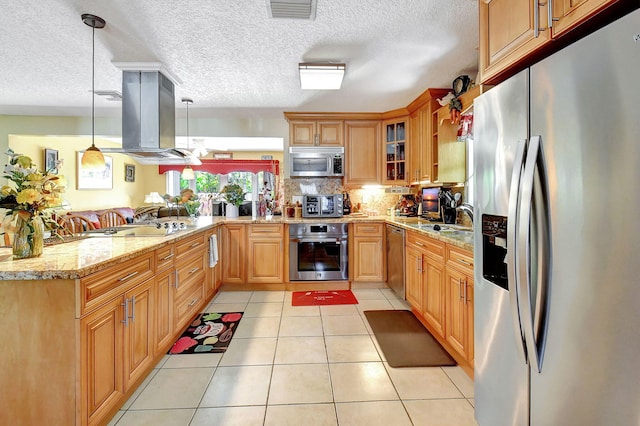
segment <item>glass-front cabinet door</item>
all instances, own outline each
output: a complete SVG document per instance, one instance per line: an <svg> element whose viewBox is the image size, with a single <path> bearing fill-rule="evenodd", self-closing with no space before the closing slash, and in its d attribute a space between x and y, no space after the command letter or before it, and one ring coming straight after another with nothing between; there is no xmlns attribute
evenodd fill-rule
<svg viewBox="0 0 640 426"><path fill-rule="evenodd" d="M385 184L407 184L406 165L407 119L401 119L403 120L385 121L385 167L384 174Z"/></svg>

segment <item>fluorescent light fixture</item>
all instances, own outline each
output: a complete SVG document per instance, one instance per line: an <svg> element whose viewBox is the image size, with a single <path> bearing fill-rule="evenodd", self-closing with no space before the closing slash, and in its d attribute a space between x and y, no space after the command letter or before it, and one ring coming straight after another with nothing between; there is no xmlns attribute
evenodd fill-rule
<svg viewBox="0 0 640 426"><path fill-rule="evenodd" d="M341 88L342 80L347 66L344 64L324 63L299 63L299 69L301 89L306 90L337 90Z"/></svg>

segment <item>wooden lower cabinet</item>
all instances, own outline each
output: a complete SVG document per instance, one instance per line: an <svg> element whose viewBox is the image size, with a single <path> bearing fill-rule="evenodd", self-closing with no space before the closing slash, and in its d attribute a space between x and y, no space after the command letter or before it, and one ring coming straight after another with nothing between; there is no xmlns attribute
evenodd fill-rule
<svg viewBox="0 0 640 426"><path fill-rule="evenodd" d="M423 276L423 254L420 248L417 248L412 245L407 245L405 250L405 260L406 264L405 271L405 287L406 299L407 301L414 311L422 312L423 308L423 291L424 287Z"/></svg>
<svg viewBox="0 0 640 426"><path fill-rule="evenodd" d="M209 267L205 268L207 272L205 280L205 297L209 299L214 296L214 295L221 284L221 266L219 261L213 268ZM206 242L209 246L207 250L207 254L210 258L212 249L209 244L209 241L212 235L216 236L218 247L218 254L221 253L220 247L221 237L221 228L220 226L210 231L206 235Z"/></svg>
<svg viewBox="0 0 640 426"><path fill-rule="evenodd" d="M422 313L427 322L429 322L439 337L444 337L445 333L445 283L444 262L439 262L426 257L424 264L424 276L425 280L424 287L424 305Z"/></svg>
<svg viewBox="0 0 640 426"><path fill-rule="evenodd" d="M246 280L245 275L246 243L246 224L237 224L229 223L223 225L222 238L222 253L223 265L222 282L228 284L244 284Z"/></svg>
<svg viewBox="0 0 640 426"><path fill-rule="evenodd" d="M415 312L419 313L431 326L431 331L444 338L444 243L425 236L409 232L407 238L407 258L406 275L407 299Z"/></svg>
<svg viewBox="0 0 640 426"><path fill-rule="evenodd" d="M155 280L156 290L155 342L157 351L161 351L173 342L174 328L174 297L173 292L176 279L176 272L174 268L157 273Z"/></svg>
<svg viewBox="0 0 640 426"><path fill-rule="evenodd" d="M125 293L125 310L126 308L124 347L124 386L126 390L145 374L147 367L151 366L154 359L155 352L154 335L155 301L154 280L151 279Z"/></svg>
<svg viewBox="0 0 640 426"><path fill-rule="evenodd" d="M448 258L446 270L446 340L454 349L468 361L472 363L474 359L474 336L473 332L474 322L473 294L474 290L473 279L473 264L468 263L472 257L471 253L451 248L448 251Z"/></svg>
<svg viewBox="0 0 640 426"><path fill-rule="evenodd" d="M385 255L384 223L355 223L351 230L353 237L352 241L353 249L351 250L350 263L352 266L352 280L355 282L382 282L386 281Z"/></svg>
<svg viewBox="0 0 640 426"><path fill-rule="evenodd" d="M406 265L405 272L406 298L414 314L419 318L432 334L452 355L469 376L473 377L474 354L473 341L473 254L467 251L416 232L408 231L405 253Z"/></svg>
<svg viewBox="0 0 640 426"><path fill-rule="evenodd" d="M153 366L156 353L156 346L154 340L155 306L155 280L151 279L137 285L129 289L121 296L114 299L104 306L81 319L81 351L85 359L81 362L83 398L82 405L83 424L99 423L116 405L122 403L123 394L143 378Z"/></svg>
<svg viewBox="0 0 640 426"><path fill-rule="evenodd" d="M124 393L124 367L123 356L124 326L123 322L124 316L123 306L125 298L117 298L88 315L80 321L80 337L82 358L80 363L81 373L81 398L80 405L82 425L97 424L114 408L120 403Z"/></svg>
<svg viewBox="0 0 640 426"><path fill-rule="evenodd" d="M247 257L246 261L247 267L247 283L282 283L284 279L284 257L283 224L254 224L248 225Z"/></svg>

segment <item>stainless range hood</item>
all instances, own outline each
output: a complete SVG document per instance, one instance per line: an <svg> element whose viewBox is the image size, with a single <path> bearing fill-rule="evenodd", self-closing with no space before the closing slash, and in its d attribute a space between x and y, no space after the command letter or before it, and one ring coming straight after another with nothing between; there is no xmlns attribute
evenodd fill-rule
<svg viewBox="0 0 640 426"><path fill-rule="evenodd" d="M175 147L175 110L174 85L172 81L158 71L123 71L122 90L122 148L106 148L101 150L105 153L123 153L129 155L137 162L141 164L162 165L183 164L198 165L202 162L188 150Z"/></svg>

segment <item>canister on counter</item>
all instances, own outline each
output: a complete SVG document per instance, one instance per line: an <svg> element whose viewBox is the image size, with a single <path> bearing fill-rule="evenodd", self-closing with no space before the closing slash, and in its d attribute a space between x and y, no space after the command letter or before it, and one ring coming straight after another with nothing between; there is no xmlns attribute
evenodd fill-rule
<svg viewBox="0 0 640 426"><path fill-rule="evenodd" d="M298 202L296 202L296 204L294 208L294 217L297 218L302 218L302 205Z"/></svg>
<svg viewBox="0 0 640 426"><path fill-rule="evenodd" d="M288 203L287 203L285 207L285 213L287 218L294 218L295 214L295 207L292 205Z"/></svg>

